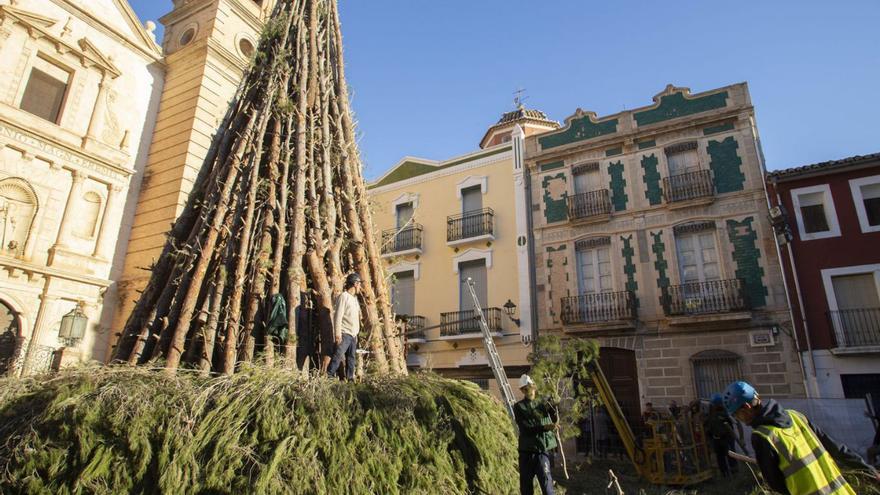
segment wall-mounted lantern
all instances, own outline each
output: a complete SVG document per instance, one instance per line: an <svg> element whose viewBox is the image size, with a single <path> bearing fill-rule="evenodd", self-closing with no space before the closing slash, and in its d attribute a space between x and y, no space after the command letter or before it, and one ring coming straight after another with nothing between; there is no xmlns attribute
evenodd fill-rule
<svg viewBox="0 0 880 495"><path fill-rule="evenodd" d="M59 339L64 342L66 346L71 347L76 346L78 342L82 340L84 336L88 322L88 318L82 310L84 303L79 302L75 308L62 317L59 332Z"/></svg>

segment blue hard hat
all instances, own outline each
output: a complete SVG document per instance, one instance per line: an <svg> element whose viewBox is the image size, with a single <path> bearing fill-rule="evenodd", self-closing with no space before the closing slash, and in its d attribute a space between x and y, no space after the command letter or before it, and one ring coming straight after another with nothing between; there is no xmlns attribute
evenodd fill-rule
<svg viewBox="0 0 880 495"><path fill-rule="evenodd" d="M723 399L721 394L719 393L714 393L711 397L710 402L711 404L716 406L721 405L723 405Z"/></svg>
<svg viewBox="0 0 880 495"><path fill-rule="evenodd" d="M737 381L730 384L727 388L722 397L723 404L728 413L732 415L745 404L750 402L756 397L756 390L749 383L742 381Z"/></svg>

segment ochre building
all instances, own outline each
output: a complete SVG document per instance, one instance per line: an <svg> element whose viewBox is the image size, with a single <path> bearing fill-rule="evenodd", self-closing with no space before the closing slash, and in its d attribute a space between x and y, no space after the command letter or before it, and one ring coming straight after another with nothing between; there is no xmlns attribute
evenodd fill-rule
<svg viewBox="0 0 880 495"><path fill-rule="evenodd" d="M407 363L411 369L431 370L450 377L472 380L497 394L498 388L489 366L479 325L473 318L474 302L465 281L471 280L509 378L513 380L526 371L533 327L529 293L523 163L523 144L526 136L559 127L541 112L519 108L506 114L485 133L478 151L441 161L406 157L370 185L370 192L377 237L382 240L382 252L393 287L392 294L394 309L407 333Z"/></svg>

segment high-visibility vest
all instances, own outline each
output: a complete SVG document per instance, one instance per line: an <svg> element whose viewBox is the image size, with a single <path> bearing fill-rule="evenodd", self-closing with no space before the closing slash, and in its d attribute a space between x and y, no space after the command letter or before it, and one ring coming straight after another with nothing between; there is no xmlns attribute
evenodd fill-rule
<svg viewBox="0 0 880 495"><path fill-rule="evenodd" d="M844 478L835 462L810 427L806 418L799 412L792 410L786 410L792 421L792 426L787 428L764 425L755 428L754 432L766 439L779 457L779 466L785 478L786 487L791 495L856 495Z"/></svg>

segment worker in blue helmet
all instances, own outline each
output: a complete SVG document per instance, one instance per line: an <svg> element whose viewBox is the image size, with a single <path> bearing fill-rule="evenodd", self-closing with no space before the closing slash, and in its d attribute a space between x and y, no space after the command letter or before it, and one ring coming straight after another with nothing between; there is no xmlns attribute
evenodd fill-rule
<svg viewBox="0 0 880 495"><path fill-rule="evenodd" d="M722 401L726 410L737 419L752 427L752 444L756 459L765 480L773 490L785 495L827 494L856 495L841 473L838 463L845 468L871 472L876 478L878 473L844 445L836 442L799 412L791 409L786 410L774 400L763 401L754 387L742 380L729 385L722 396Z"/></svg>

